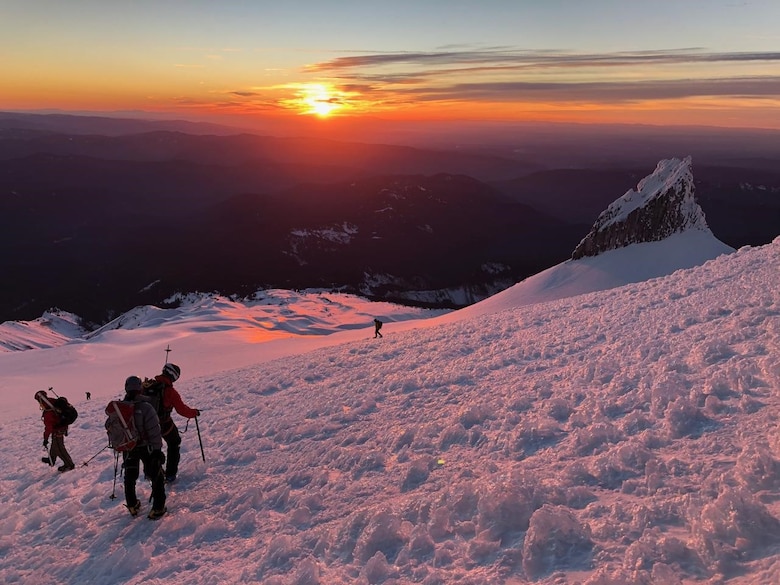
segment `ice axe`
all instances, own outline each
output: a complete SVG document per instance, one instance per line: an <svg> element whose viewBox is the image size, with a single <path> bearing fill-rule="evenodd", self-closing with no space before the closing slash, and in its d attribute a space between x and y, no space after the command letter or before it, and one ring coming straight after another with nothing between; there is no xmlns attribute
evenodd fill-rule
<svg viewBox="0 0 780 585"><path fill-rule="evenodd" d="M205 463L205 456L200 432L198 422L198 416L196 416L195 419L195 424L198 436L200 448L201 453L203 462Z"/></svg>

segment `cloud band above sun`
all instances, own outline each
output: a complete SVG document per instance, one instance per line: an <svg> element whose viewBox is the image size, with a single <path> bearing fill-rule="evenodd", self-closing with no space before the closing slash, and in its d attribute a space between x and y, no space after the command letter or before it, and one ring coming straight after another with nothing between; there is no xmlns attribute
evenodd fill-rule
<svg viewBox="0 0 780 585"><path fill-rule="evenodd" d="M332 116L423 112L432 116L448 114L499 116L524 111L549 112L556 108L572 111L596 111L600 108L635 108L642 111L683 109L693 107L711 110L719 108L742 108L751 103L766 112L780 107L780 52L723 53L694 49L582 54L562 51L528 51L502 47L480 50L379 53L346 56L307 65L302 72L316 79L266 89L261 99L258 92L240 89L231 94L247 103L272 102L281 110L323 118Z"/></svg>

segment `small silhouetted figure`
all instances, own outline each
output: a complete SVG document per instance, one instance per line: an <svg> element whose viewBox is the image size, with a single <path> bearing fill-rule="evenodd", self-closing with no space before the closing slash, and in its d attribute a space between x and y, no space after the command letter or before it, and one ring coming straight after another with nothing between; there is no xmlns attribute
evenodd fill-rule
<svg viewBox="0 0 780 585"><path fill-rule="evenodd" d="M88 390L86 393L86 399L89 400L91 399L91 394Z"/></svg>
<svg viewBox="0 0 780 585"><path fill-rule="evenodd" d="M374 338L381 337L379 338L383 337L380 331L380 330L382 326L382 322L378 319L374 319L375 330L375 334Z"/></svg>

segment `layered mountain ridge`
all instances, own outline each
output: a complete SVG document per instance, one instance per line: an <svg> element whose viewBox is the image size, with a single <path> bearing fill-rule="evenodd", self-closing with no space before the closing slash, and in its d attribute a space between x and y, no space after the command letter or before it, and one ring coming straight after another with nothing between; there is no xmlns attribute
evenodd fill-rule
<svg viewBox="0 0 780 585"><path fill-rule="evenodd" d="M599 212L654 165L671 147L648 135L637 142L637 150L626 150L621 142L557 130L533 148L519 142L530 139L524 134L503 145L452 145L447 149L241 135L192 135L144 126L134 133L132 122L125 121L122 134L103 135L73 132L79 121L35 117L26 128L18 116L0 117L0 216L6 220L0 234L0 248L14 251L0 256L4 285L0 290L0 320L32 320L54 306L82 316L94 328L139 305L159 304L178 293L209 292L242 297L261 289L324 289L359 294L375 299L439 308L458 308L477 302L570 257ZM713 152L711 136L701 149L691 148L697 162L697 197L715 234L733 247L771 242L780 224L780 181L770 146L761 162L736 166L705 166L723 158L723 143ZM739 142L731 135L728 148L746 158L761 141L752 135ZM675 136L674 149L685 148L696 140ZM90 121L96 133L99 120Z"/></svg>
<svg viewBox="0 0 780 585"><path fill-rule="evenodd" d="M708 228L703 212L694 199L690 158L661 160L654 172L640 181L636 191L630 191L615 201L601 214L592 231L601 241L621 244L564 262L540 272L480 302L476 299L459 299L467 306L452 314L454 319L603 290L670 274L677 270L694 267L734 249L719 241ZM350 245L366 231L366 225L345 209L335 211L351 219L319 230L295 230L287 236L296 241L287 252L303 265L315 253L331 253ZM418 181L397 181L392 189L383 189L375 200L354 184L352 207L364 206L378 218L370 233L372 238L383 232L383 222L397 221L398 202L411 198L418 205L441 205L435 191L420 199L419 192L428 190ZM249 309L253 304L252 299L225 299L215 295L192 294L165 299L167 309L139 307L123 314L91 334L76 330L76 338L87 337L116 329L132 328L149 318L149 308L155 316L152 320L166 321L179 312L172 307L224 304ZM13 323L0 325L0 346L12 351L65 343L67 339L49 331L53 319L45 318L32 323ZM366 286L371 292L396 283L366 274ZM438 291L446 299L457 298L463 290ZM64 315L71 323L80 323L76 316L59 312L58 324ZM420 299L425 292L407 291L411 298ZM44 329L42 340L32 340L37 329ZM440 232L440 226L435 223L423 232ZM18 332L29 326L29 341ZM253 297L269 300L268 294L256 293ZM320 212L315 207L308 211L316 218ZM455 235L448 235L443 242L454 241ZM413 254L411 249L400 260L404 261ZM359 248L371 245L364 238ZM465 231L470 224L466 222L459 227ZM308 298L319 298L315 293Z"/></svg>

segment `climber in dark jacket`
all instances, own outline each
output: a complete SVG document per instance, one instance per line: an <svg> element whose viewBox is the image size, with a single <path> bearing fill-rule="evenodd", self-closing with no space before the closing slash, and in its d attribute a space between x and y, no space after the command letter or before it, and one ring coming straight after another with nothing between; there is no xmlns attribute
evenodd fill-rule
<svg viewBox="0 0 780 585"><path fill-rule="evenodd" d="M152 481L152 507L148 515L149 519L158 519L167 512L166 504L165 481L163 466L165 459L162 449L162 438L159 420L153 406L147 402L141 393L143 382L138 376L129 376L125 383L125 401L134 404L134 422L141 439L132 450L124 454L124 488L126 505L132 516L137 516L140 510L141 504L136 495L136 483L140 474L140 464L143 463L145 476Z"/></svg>

